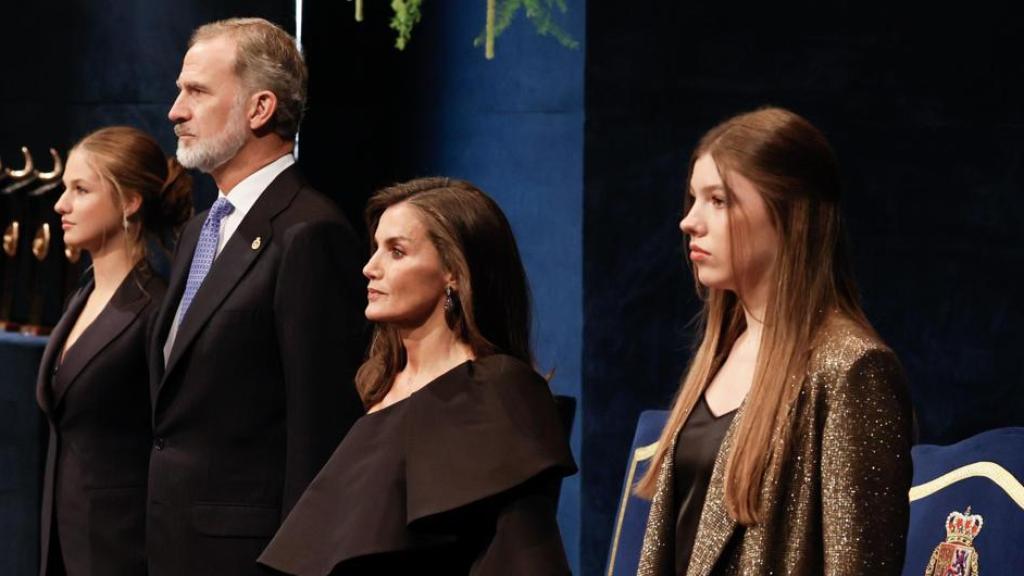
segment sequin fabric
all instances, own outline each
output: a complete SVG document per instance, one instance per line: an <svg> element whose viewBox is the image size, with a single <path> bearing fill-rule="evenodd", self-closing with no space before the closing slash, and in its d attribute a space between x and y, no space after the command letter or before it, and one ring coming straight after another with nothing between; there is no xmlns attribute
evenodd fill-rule
<svg viewBox="0 0 1024 576"><path fill-rule="evenodd" d="M909 511L908 492L912 479L911 446L911 412L904 373L892 351L850 321L836 320L826 327L814 352L793 411L790 453L784 462L777 463L763 489L763 522L745 529L729 518L724 502L724 471L734 432L744 413L744 407L737 413L718 453L687 575L691 576L726 575L759 576L792 575L871 576L900 575L902 568ZM673 528L671 458L661 466L641 553L638 576L664 576L671 563L665 559Z"/></svg>

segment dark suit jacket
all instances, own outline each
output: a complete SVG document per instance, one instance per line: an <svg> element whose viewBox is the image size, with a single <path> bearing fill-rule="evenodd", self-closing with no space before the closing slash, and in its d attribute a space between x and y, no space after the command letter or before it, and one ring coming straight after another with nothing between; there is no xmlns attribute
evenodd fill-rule
<svg viewBox="0 0 1024 576"><path fill-rule="evenodd" d="M163 346L183 292L205 212L190 220L180 239L165 300L153 331L151 372L154 438L150 467L147 525L147 552L152 576L259 574L256 559L280 523L363 409L353 386L353 374L363 354L365 285L359 272L363 253L351 227L332 202L309 187L294 165L278 176L258 199L213 264L180 325L165 368Z"/></svg>
<svg viewBox="0 0 1024 576"><path fill-rule="evenodd" d="M105 576L145 574L144 539L146 484L151 439L146 332L166 289L160 278L136 271L128 275L101 313L65 354L62 364L58 362L62 347L95 285L91 279L71 297L66 311L51 336L43 356L37 383L37 399L47 418L50 430L42 499L41 532L41 574L62 574L60 555L52 565L49 560L59 551L72 574ZM59 377L54 379L55 368L60 364Z"/></svg>

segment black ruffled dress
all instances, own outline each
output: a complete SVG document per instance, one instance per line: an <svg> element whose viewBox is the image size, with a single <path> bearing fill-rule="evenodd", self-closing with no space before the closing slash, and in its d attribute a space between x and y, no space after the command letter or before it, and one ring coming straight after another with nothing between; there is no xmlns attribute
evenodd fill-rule
<svg viewBox="0 0 1024 576"><path fill-rule="evenodd" d="M288 575L303 576L410 573L489 575L504 574L563 575L569 572L556 519L557 497L561 479L577 471L546 380L513 356L493 355L458 365L405 400L359 419L290 513L258 562Z"/></svg>

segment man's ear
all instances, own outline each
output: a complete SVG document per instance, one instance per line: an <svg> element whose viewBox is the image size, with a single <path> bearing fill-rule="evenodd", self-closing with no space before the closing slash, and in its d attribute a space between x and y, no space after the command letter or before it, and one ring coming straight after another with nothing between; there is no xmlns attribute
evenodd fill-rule
<svg viewBox="0 0 1024 576"><path fill-rule="evenodd" d="M276 110L277 102L276 94L268 90L255 92L250 98L248 114L249 125L251 130L256 131L268 125Z"/></svg>

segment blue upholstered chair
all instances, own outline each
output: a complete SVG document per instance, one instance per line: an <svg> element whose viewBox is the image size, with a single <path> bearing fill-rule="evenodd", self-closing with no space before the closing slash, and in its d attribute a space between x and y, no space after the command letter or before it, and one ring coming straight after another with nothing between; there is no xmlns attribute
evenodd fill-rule
<svg viewBox="0 0 1024 576"><path fill-rule="evenodd" d="M920 445L913 449L914 479L910 493L911 514L903 576L924 576L937 546L947 541L947 520L953 512L965 513L970 506L972 515L980 515L984 520L973 541L974 552L952 543L936 553L937 563L958 551L967 562L976 552L978 572L985 576L1024 575L1024 444L1024 427L991 430L949 446ZM934 574L945 576L946 572L933 567ZM953 533L958 532L955 523L958 517L953 517Z"/></svg>
<svg viewBox="0 0 1024 576"><path fill-rule="evenodd" d="M657 447L657 442L668 416L668 411L645 411L640 416L630 452L620 502L616 516L606 572L607 576L634 576L637 570L644 533L650 508L649 501L636 497L632 492L633 487L646 470Z"/></svg>

